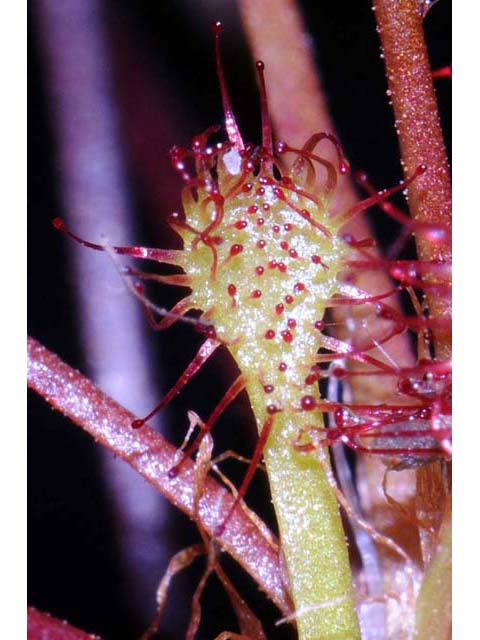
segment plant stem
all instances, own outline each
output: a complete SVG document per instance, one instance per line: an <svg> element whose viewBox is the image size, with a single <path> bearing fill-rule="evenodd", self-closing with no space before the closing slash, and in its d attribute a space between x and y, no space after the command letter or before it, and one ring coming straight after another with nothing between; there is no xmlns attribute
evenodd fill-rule
<svg viewBox="0 0 480 640"><path fill-rule="evenodd" d="M281 550L286 560L292 596L294 600L298 633L301 640L333 639L353 640L360 637L348 553L338 505L323 468L313 456L300 454L292 444L302 429L312 424L323 424L322 412L314 412L307 416L303 413L278 413L264 453L272 496L281 536ZM260 429L264 421L258 417L265 413L265 401L258 389L258 382L247 386L247 391Z"/></svg>
<svg viewBox="0 0 480 640"><path fill-rule="evenodd" d="M134 237L133 212L129 196L121 144L121 132L117 105L114 100L112 73L101 3L96 0L66 0L59 5L55 0L38 0L35 5L47 82L52 111L57 153L60 159L59 182L65 218L69 226L87 237L126 242ZM151 354L154 348L153 336L148 332L141 309L120 281L108 258L70 244L68 257L74 283L73 291L84 358L90 378L134 412L141 412L156 403L158 394ZM165 530L166 515L160 495L128 467L102 451L101 461L105 482L113 500L122 560L129 600L146 622L151 616L150 603L145 594L152 593L156 585L151 569L153 563L166 564L172 552Z"/></svg>
<svg viewBox="0 0 480 640"><path fill-rule="evenodd" d="M452 258L451 235L451 183L449 170L423 28L423 18L420 3L415 0L376 0L373 7L383 48L389 91L391 98L405 176L410 176L421 163L427 164L427 171L411 184L408 191L411 215L416 221L436 226L445 232L445 236L434 240L417 235L416 240L419 258L425 260L438 260L450 263ZM418 600L416 614L416 638L448 638L451 617L451 529L446 529L444 540L431 563ZM437 464L417 471L417 515L429 514L428 531L423 534L424 564L429 565L432 547L438 535L438 524L433 522L433 518L440 519L442 512L448 513L449 498ZM447 296L427 296L430 316L444 320L451 317L451 299ZM446 359L451 358L451 332L448 328L435 331L435 350L437 358Z"/></svg>
<svg viewBox="0 0 480 640"><path fill-rule="evenodd" d="M197 517L199 523L210 535L225 517L234 500L232 496L212 478L207 478L197 516L194 509L195 477L193 462L186 460L181 473L175 480L168 479L168 472L178 460L178 452L168 441L147 426L135 431L130 427L135 416L125 409L78 372L70 367L33 338L28 338L28 385L43 397L50 404L86 431L118 457L123 459L166 497L172 503L193 519ZM236 509L224 533L218 540L224 550L231 554L280 609L285 614L292 612L289 598L284 588L283 577L278 556L278 549L272 536L263 534L256 524L258 517L247 509Z"/></svg>
<svg viewBox="0 0 480 640"><path fill-rule="evenodd" d="M29 640L101 640L99 636L87 633L66 623L64 620L60 620L45 613L41 612L29 606L27 619L28 637Z"/></svg>
<svg viewBox="0 0 480 640"><path fill-rule="evenodd" d="M408 190L411 215L417 221L438 226L446 231L446 237L435 241L416 235L419 259L451 261L451 183L447 156L440 124L437 103L423 30L423 19L418 0L376 0L373 6L375 13L384 54L389 94L391 98L405 176L410 176L421 163L427 164L427 171L410 185ZM443 296L431 296L429 300L430 314L439 318L451 315L451 302ZM445 359L451 356L451 336L443 334L436 335L438 356Z"/></svg>

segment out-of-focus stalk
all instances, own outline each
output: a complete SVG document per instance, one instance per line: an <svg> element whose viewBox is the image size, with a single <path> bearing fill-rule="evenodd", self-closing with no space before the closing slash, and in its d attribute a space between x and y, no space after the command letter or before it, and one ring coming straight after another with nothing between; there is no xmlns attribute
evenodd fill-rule
<svg viewBox="0 0 480 640"><path fill-rule="evenodd" d="M134 238L131 207L125 181L116 110L112 93L112 80L102 24L101 3L96 0L36 0L36 12L54 117L54 131L61 170L60 183L65 218L71 228L86 237L117 243L131 243ZM77 318L89 374L104 390L140 415L156 403L158 396L150 358L153 347L145 331L146 323L137 304L126 290L108 257L68 245L72 261L72 287L77 298ZM112 492L118 520L118 530L131 598L147 620L154 605L152 600L157 572L151 568L166 565L170 552L160 540L163 504L157 493L130 469L107 454L102 459L107 484Z"/></svg>

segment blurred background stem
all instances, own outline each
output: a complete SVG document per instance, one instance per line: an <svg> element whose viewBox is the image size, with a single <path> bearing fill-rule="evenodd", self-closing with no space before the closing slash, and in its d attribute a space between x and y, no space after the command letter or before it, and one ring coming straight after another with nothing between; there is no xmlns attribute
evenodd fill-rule
<svg viewBox="0 0 480 640"><path fill-rule="evenodd" d="M97 0L36 0L35 9L52 111L60 177L60 191L65 220L70 228L84 237L119 244L132 244L135 239L134 213L127 184L110 62L105 37L102 11L103 3ZM159 398L158 367L152 366L151 355L154 351L152 334L136 301L126 290L113 265L105 254L99 255L71 245L68 254L72 269L71 284L75 296L76 318L88 374L102 389L140 416L155 405ZM154 610L153 597L145 598L145 594L154 594L158 576L171 555L171 549L165 544L169 537L161 534L164 523L164 503L156 491L145 483L134 471L107 452L99 450L106 484L111 494L118 525L117 534L120 544L127 597L147 622Z"/></svg>

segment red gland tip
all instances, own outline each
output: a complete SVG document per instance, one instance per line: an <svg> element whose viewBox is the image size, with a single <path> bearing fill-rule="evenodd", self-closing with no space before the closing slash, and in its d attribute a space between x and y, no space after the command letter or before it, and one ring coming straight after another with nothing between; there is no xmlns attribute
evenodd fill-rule
<svg viewBox="0 0 480 640"><path fill-rule="evenodd" d="M268 414L273 415L281 411L275 404L269 404L266 409Z"/></svg>
<svg viewBox="0 0 480 640"><path fill-rule="evenodd" d="M53 225L55 229L62 231L65 229L65 225L63 221L60 217L57 217L52 220L52 225Z"/></svg>
<svg viewBox="0 0 480 640"><path fill-rule="evenodd" d="M176 465L170 469L167 474L169 479L173 480L174 479L178 476L179 470L179 465Z"/></svg>
<svg viewBox="0 0 480 640"><path fill-rule="evenodd" d="M220 35L223 31L223 23L220 21L216 21L213 26L213 28L215 35Z"/></svg>
<svg viewBox="0 0 480 640"><path fill-rule="evenodd" d="M310 411L314 409L316 405L316 402L313 396L309 395L305 395L301 400L301 405L302 409L306 411Z"/></svg>
<svg viewBox="0 0 480 640"><path fill-rule="evenodd" d="M143 427L145 423L145 420L143 419L136 419L132 421L131 424L132 429L139 429Z"/></svg>
<svg viewBox="0 0 480 640"><path fill-rule="evenodd" d="M256 66L257 70L262 71L264 71L265 67L265 65L263 61L261 60L257 60L256 62Z"/></svg>
<svg viewBox="0 0 480 640"><path fill-rule="evenodd" d="M216 339L216 331L214 326L212 325L205 324L204 322L200 321L195 326L195 330L199 333L206 335L209 338Z"/></svg>

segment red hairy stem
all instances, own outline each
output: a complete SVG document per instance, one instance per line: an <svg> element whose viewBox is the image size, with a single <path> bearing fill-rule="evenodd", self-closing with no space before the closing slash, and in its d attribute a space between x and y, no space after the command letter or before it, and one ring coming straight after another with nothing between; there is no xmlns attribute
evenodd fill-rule
<svg viewBox="0 0 480 640"><path fill-rule="evenodd" d="M29 606L27 618L27 634L28 640L101 640L99 636L87 633L70 625L65 620L60 620L45 613L39 611Z"/></svg>
<svg viewBox="0 0 480 640"><path fill-rule="evenodd" d="M404 172L406 176L411 175L419 164L424 163L428 170L409 186L409 203L412 216L416 221L445 228L451 232L451 182L447 156L441 128L433 82L423 30L423 18L418 0L376 0L373 6L375 12L383 49L389 89L395 117L395 124L398 134ZM417 242L420 259L451 261L451 238L433 242L417 237ZM432 296L429 301L431 313L439 317L451 312L449 299ZM440 357L450 357L449 336L440 335L438 348Z"/></svg>
<svg viewBox="0 0 480 640"><path fill-rule="evenodd" d="M416 237L419 259L451 263L452 256L451 235L451 182L446 151L441 128L433 81L423 29L423 15L416 0L375 0L374 8L384 54L389 90L393 106L404 171L408 176L419 163L425 163L429 170L409 187L409 204L412 217L418 222L437 226L448 231L447 238L433 242L421 237ZM432 466L417 474L416 507L420 517L427 511L443 514L446 508L446 491L441 473L435 473L437 466ZM428 529L419 529L424 564L429 562L437 546L440 518ZM449 296L431 295L426 291L430 315L435 318L451 318L451 300ZM451 357L451 331L436 329L435 334L435 353L438 358L447 359ZM421 476L429 477L429 481L420 481Z"/></svg>
<svg viewBox="0 0 480 640"><path fill-rule="evenodd" d="M182 466L182 473L175 479L168 478L168 472L178 460L178 452L168 441L147 426L139 430L132 430L131 425L136 417L108 396L87 379L34 339L28 338L28 385L57 409L136 470L172 503L193 519L207 532L212 535L219 522L223 521L234 503L234 497L209 476L206 480L204 493L196 516L194 503L195 487L195 474L193 462L188 459ZM289 599L284 587L282 573L277 552L256 526L247 509L236 509L230 518L228 527L217 540L223 549L232 555L283 613L290 613Z"/></svg>

